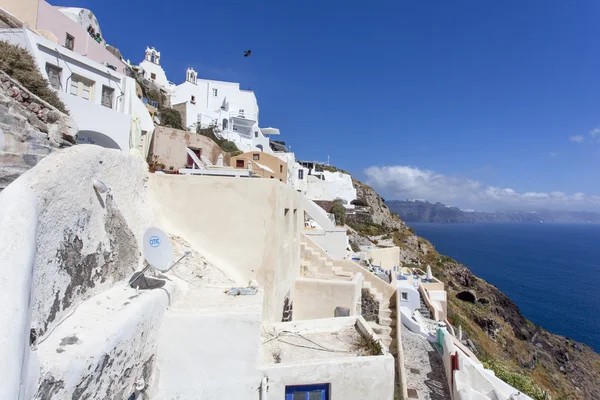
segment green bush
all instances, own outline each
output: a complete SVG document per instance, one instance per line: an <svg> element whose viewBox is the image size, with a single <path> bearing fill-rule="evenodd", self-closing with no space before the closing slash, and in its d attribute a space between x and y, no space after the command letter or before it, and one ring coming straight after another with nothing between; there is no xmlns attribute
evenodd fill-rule
<svg viewBox="0 0 600 400"><path fill-rule="evenodd" d="M352 251L357 252L361 251L360 250L360 249L359 245L354 242L351 242L350 244Z"/></svg>
<svg viewBox="0 0 600 400"><path fill-rule="evenodd" d="M351 225L352 228L364 236L377 236L385 233L384 229L381 225L373 223L361 223L359 224Z"/></svg>
<svg viewBox="0 0 600 400"><path fill-rule="evenodd" d="M177 110L170 108L162 108L159 112L160 125L177 129L183 129L183 126L181 114Z"/></svg>
<svg viewBox="0 0 600 400"><path fill-rule="evenodd" d="M219 145L223 151L228 152L226 153L231 153L239 151L239 150L234 142L226 140L223 140Z"/></svg>
<svg viewBox="0 0 600 400"><path fill-rule="evenodd" d="M335 200L332 205L331 211L334 215L336 220L336 225L345 225L346 221L346 209L343 204L339 201Z"/></svg>
<svg viewBox="0 0 600 400"><path fill-rule="evenodd" d="M21 83L26 89L64 113L68 113L64 104L60 99L56 91L52 89L47 81L38 70L34 59L26 49L10 44L5 41L0 41L0 69L14 79Z"/></svg>
<svg viewBox="0 0 600 400"><path fill-rule="evenodd" d="M219 138L216 134L217 126L211 126L207 128L201 128L195 123L190 130L194 130L198 133L209 138L219 145L219 146L223 151L228 153L233 157L243 153L243 152L239 150L234 142Z"/></svg>

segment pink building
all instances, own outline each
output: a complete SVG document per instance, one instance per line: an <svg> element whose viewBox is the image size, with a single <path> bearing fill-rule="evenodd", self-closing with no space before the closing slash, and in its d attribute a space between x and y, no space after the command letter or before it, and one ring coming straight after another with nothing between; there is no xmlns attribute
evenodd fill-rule
<svg viewBox="0 0 600 400"><path fill-rule="evenodd" d="M65 47L96 62L113 67L120 73L125 73L125 63L106 48L106 44L102 36L98 38L94 35L101 33L97 20L91 11L83 9L64 8L51 5L43 0L2 0L1 7L20 19L24 23L58 45ZM78 18L78 15L85 15L85 18Z"/></svg>

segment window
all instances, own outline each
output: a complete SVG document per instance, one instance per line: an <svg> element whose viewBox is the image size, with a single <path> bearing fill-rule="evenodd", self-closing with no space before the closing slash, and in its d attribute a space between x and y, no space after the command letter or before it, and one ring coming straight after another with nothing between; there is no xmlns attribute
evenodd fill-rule
<svg viewBox="0 0 600 400"><path fill-rule="evenodd" d="M60 90L60 83L61 69L56 66L47 63L46 66L46 70L48 77L49 82L52 87L57 90Z"/></svg>
<svg viewBox="0 0 600 400"><path fill-rule="evenodd" d="M304 170L300 169L299 171L298 169L298 177L299 179L303 179L304 174Z"/></svg>
<svg viewBox="0 0 600 400"><path fill-rule="evenodd" d="M239 109L238 113L239 117L244 117L244 114L245 110L243 109Z"/></svg>
<svg viewBox="0 0 600 400"><path fill-rule="evenodd" d="M82 98L86 100L91 101L92 99L94 82L85 78L75 75L71 76L70 91L71 94Z"/></svg>
<svg viewBox="0 0 600 400"><path fill-rule="evenodd" d="M245 166L244 164L244 160L236 160L236 168L244 168Z"/></svg>
<svg viewBox="0 0 600 400"><path fill-rule="evenodd" d="M285 400L329 400L329 384L318 384L316 385L288 386L286 386L285 393Z"/></svg>
<svg viewBox="0 0 600 400"><path fill-rule="evenodd" d="M214 88L213 87L212 92L213 96L216 97L218 96L218 89Z"/></svg>
<svg viewBox="0 0 600 400"><path fill-rule="evenodd" d="M280 173L284 172L283 171L283 167L284 166L280 165Z"/></svg>
<svg viewBox="0 0 600 400"><path fill-rule="evenodd" d="M253 156L253 160L258 160L256 161L260 160L260 155L258 154L254 154Z"/></svg>
<svg viewBox="0 0 600 400"><path fill-rule="evenodd" d="M223 119L222 122L222 126L223 130L227 130L228 125L228 121L227 119Z"/></svg>
<svg viewBox="0 0 600 400"><path fill-rule="evenodd" d="M194 104L195 104L196 100L195 101L195 96L193 95L191 95L191 103Z"/></svg>
<svg viewBox="0 0 600 400"><path fill-rule="evenodd" d="M113 102L114 89L103 85L102 90L102 97L101 104L106 107L111 108L112 108Z"/></svg>
<svg viewBox="0 0 600 400"><path fill-rule="evenodd" d="M255 131L254 134L255 138L258 138L258 131Z"/></svg>
<svg viewBox="0 0 600 400"><path fill-rule="evenodd" d="M73 36L68 33L66 33L65 47L70 50L73 50L74 48L74 43L75 39L74 36Z"/></svg>
<svg viewBox="0 0 600 400"><path fill-rule="evenodd" d="M198 159L201 157L202 153L202 149L189 148L195 154ZM188 154L187 157L187 167L193 167L194 165L194 161L192 157Z"/></svg>
<svg viewBox="0 0 600 400"><path fill-rule="evenodd" d="M401 300L406 301L408 301L408 293L406 292L401 292Z"/></svg>
<svg viewBox="0 0 600 400"><path fill-rule="evenodd" d="M154 80L156 79L156 74L155 73L151 73L151 79Z"/></svg>

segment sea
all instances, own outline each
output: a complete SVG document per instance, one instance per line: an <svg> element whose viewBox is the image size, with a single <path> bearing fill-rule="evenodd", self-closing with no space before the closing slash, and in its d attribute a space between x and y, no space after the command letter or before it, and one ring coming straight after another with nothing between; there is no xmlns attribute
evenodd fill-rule
<svg viewBox="0 0 600 400"><path fill-rule="evenodd" d="M600 224L510 223L443 224L431 223L410 223L418 235L428 239L440 253L451 257L471 269L473 273L499 288L515 302L525 317L552 333L563 335L588 345L600 354Z"/></svg>

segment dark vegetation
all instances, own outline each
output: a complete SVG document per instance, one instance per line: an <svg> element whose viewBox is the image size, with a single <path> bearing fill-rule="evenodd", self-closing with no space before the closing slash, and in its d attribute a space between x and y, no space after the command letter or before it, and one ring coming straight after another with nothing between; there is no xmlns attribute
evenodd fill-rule
<svg viewBox="0 0 600 400"><path fill-rule="evenodd" d="M55 107L62 112L69 114L64 104L60 99L56 91L51 88L48 82L39 71L33 58L29 52L23 48L10 44L5 41L0 41L0 69L14 79L20 82L28 90L43 100Z"/></svg>

